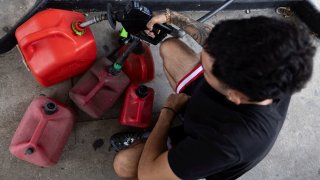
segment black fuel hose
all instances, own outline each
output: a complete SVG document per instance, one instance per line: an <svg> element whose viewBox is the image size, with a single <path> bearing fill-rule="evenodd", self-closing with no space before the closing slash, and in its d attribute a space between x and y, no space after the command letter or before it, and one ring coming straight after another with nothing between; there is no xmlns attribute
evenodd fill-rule
<svg viewBox="0 0 320 180"><path fill-rule="evenodd" d="M20 26L35 14L40 11L44 9L48 3L49 0L37 0L37 1L33 7L10 29L0 40L0 54L6 53L7 52L14 48L17 43L16 36L15 38L15 33L16 29Z"/></svg>
<svg viewBox="0 0 320 180"><path fill-rule="evenodd" d="M219 12L231 4L234 0L228 0L224 2L221 6L216 9L209 12L197 20L198 22L202 22L202 23L206 21L211 18L211 17Z"/></svg>
<svg viewBox="0 0 320 180"><path fill-rule="evenodd" d="M203 23L205 22L213 16L224 9L231 4L234 0L226 0L223 4L216 9L209 11L209 12L198 19L196 20L199 22ZM180 37L180 38L185 36L187 34L181 29L179 30L174 31L170 34L175 37Z"/></svg>

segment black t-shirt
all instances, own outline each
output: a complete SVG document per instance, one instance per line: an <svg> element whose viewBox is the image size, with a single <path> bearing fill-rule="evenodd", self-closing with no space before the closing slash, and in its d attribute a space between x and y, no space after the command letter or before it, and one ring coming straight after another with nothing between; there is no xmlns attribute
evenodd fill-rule
<svg viewBox="0 0 320 180"><path fill-rule="evenodd" d="M202 178L211 179L235 179L239 177L254 166L263 159L270 150L274 143L283 124L287 111L290 100L290 96L284 96L275 100L272 104L264 106L260 105L252 105L246 104L236 105L229 101L224 96L213 89L202 76L193 91L192 96L186 108L184 115L184 123L183 127L184 133L183 139L169 151L168 160L171 168L176 175L182 179L198 179Z"/></svg>

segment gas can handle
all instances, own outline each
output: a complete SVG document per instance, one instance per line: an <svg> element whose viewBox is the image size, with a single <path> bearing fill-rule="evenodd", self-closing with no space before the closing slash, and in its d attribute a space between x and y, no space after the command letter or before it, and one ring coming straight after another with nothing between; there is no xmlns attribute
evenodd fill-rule
<svg viewBox="0 0 320 180"><path fill-rule="evenodd" d="M141 117L141 116L143 113L144 107L143 109L145 102L144 100L139 98L138 100L139 102L138 101L138 106L137 117Z"/></svg>
<svg viewBox="0 0 320 180"><path fill-rule="evenodd" d="M37 126L36 127L35 132L31 138L30 143L35 146L36 145L37 145L39 140L43 133L50 119L46 118L42 115ZM51 115L56 112L58 111L58 105L54 102L49 101L44 104L43 110L46 115ZM42 114L44 113L39 113Z"/></svg>
<svg viewBox="0 0 320 180"><path fill-rule="evenodd" d="M53 36L56 35L62 36L68 39L74 43L75 45L76 43L76 41L66 33L65 33L63 29L59 29L51 27L52 28L49 28L36 32L30 34L21 39L22 40L18 43L22 46L25 47L31 46L29 45L34 42L39 41L47 37Z"/></svg>
<svg viewBox="0 0 320 180"><path fill-rule="evenodd" d="M140 69L141 67L142 71L143 69L147 69L147 65L144 63L143 62L144 57L145 59L145 54L143 57L139 56L138 57L139 61L141 65ZM147 76L146 74L148 73L141 73L141 77L142 75L141 79L144 80L146 80L147 79L146 75Z"/></svg>
<svg viewBox="0 0 320 180"><path fill-rule="evenodd" d="M98 92L105 84L105 82L100 79L99 80L99 81L93 89L85 96L84 100L84 104L88 104L86 103L89 102Z"/></svg>
<svg viewBox="0 0 320 180"><path fill-rule="evenodd" d="M30 144L34 145L34 146L38 144L39 140L42 135L44 131L46 126L47 126L48 122L48 120L46 120L43 118L41 118L35 130L36 133L33 134L30 141Z"/></svg>
<svg viewBox="0 0 320 180"><path fill-rule="evenodd" d="M138 99L138 104L137 117L141 117L142 116L145 104L145 102L146 98L150 92L149 93L149 88L147 86L143 85L139 85L136 89L135 92L138 98L137 101Z"/></svg>

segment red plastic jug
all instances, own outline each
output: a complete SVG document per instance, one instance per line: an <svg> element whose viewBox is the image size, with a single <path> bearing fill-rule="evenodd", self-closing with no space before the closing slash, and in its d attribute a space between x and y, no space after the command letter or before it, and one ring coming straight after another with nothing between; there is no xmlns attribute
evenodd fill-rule
<svg viewBox="0 0 320 180"><path fill-rule="evenodd" d="M125 63L124 62L123 70L128 76L130 78L130 82L132 83L136 83L136 84L148 82L154 79L154 74L155 74L153 57L150 48L146 43L142 42L141 42L135 50L131 53L129 55ZM128 45L124 45L119 51L120 55L121 54L127 49Z"/></svg>
<svg viewBox="0 0 320 180"><path fill-rule="evenodd" d="M32 101L22 119L14 135L9 149L12 154L18 158L39 166L48 167L57 163L73 127L75 119L75 115L71 110L61 103L50 98L44 96L36 98Z"/></svg>
<svg viewBox="0 0 320 180"><path fill-rule="evenodd" d="M112 64L112 62L106 58L102 58L95 63L90 69L76 84L69 92L69 96L78 107L89 115L94 118L100 118L116 101L125 89L129 83L129 79L125 73L121 71L118 75L115 76L109 73L108 69Z"/></svg>
<svg viewBox="0 0 320 180"><path fill-rule="evenodd" d="M36 14L17 29L15 34L17 39L20 51L27 67L32 73L38 82L45 87L55 84L81 73L90 68L96 57L96 44L92 33L90 29L86 27L84 35L77 35L72 29L72 23L78 21L84 21L85 19L84 15L77 12L54 9L48 9Z"/></svg>
<svg viewBox="0 0 320 180"><path fill-rule="evenodd" d="M152 88L144 86L145 85L137 85L132 84L128 88L126 92L124 102L121 109L121 115L120 113L119 123L122 125L133 126L142 128L146 128L149 126L152 119L152 111L154 95L154 91Z"/></svg>

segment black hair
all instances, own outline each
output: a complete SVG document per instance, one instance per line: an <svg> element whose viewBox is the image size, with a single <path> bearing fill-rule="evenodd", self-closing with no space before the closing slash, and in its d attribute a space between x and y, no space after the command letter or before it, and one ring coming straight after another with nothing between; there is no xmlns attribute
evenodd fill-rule
<svg viewBox="0 0 320 180"><path fill-rule="evenodd" d="M313 58L315 51L311 38L305 26L301 25L297 25L290 22L260 16L248 19L234 20L229 20L221 22L214 27L207 40L204 49L213 57L214 61L212 69L212 74L228 87L240 91L250 98L251 101L259 101L267 99L274 99L278 97L282 94L292 94L302 89L310 78L312 74L313 64Z"/></svg>

